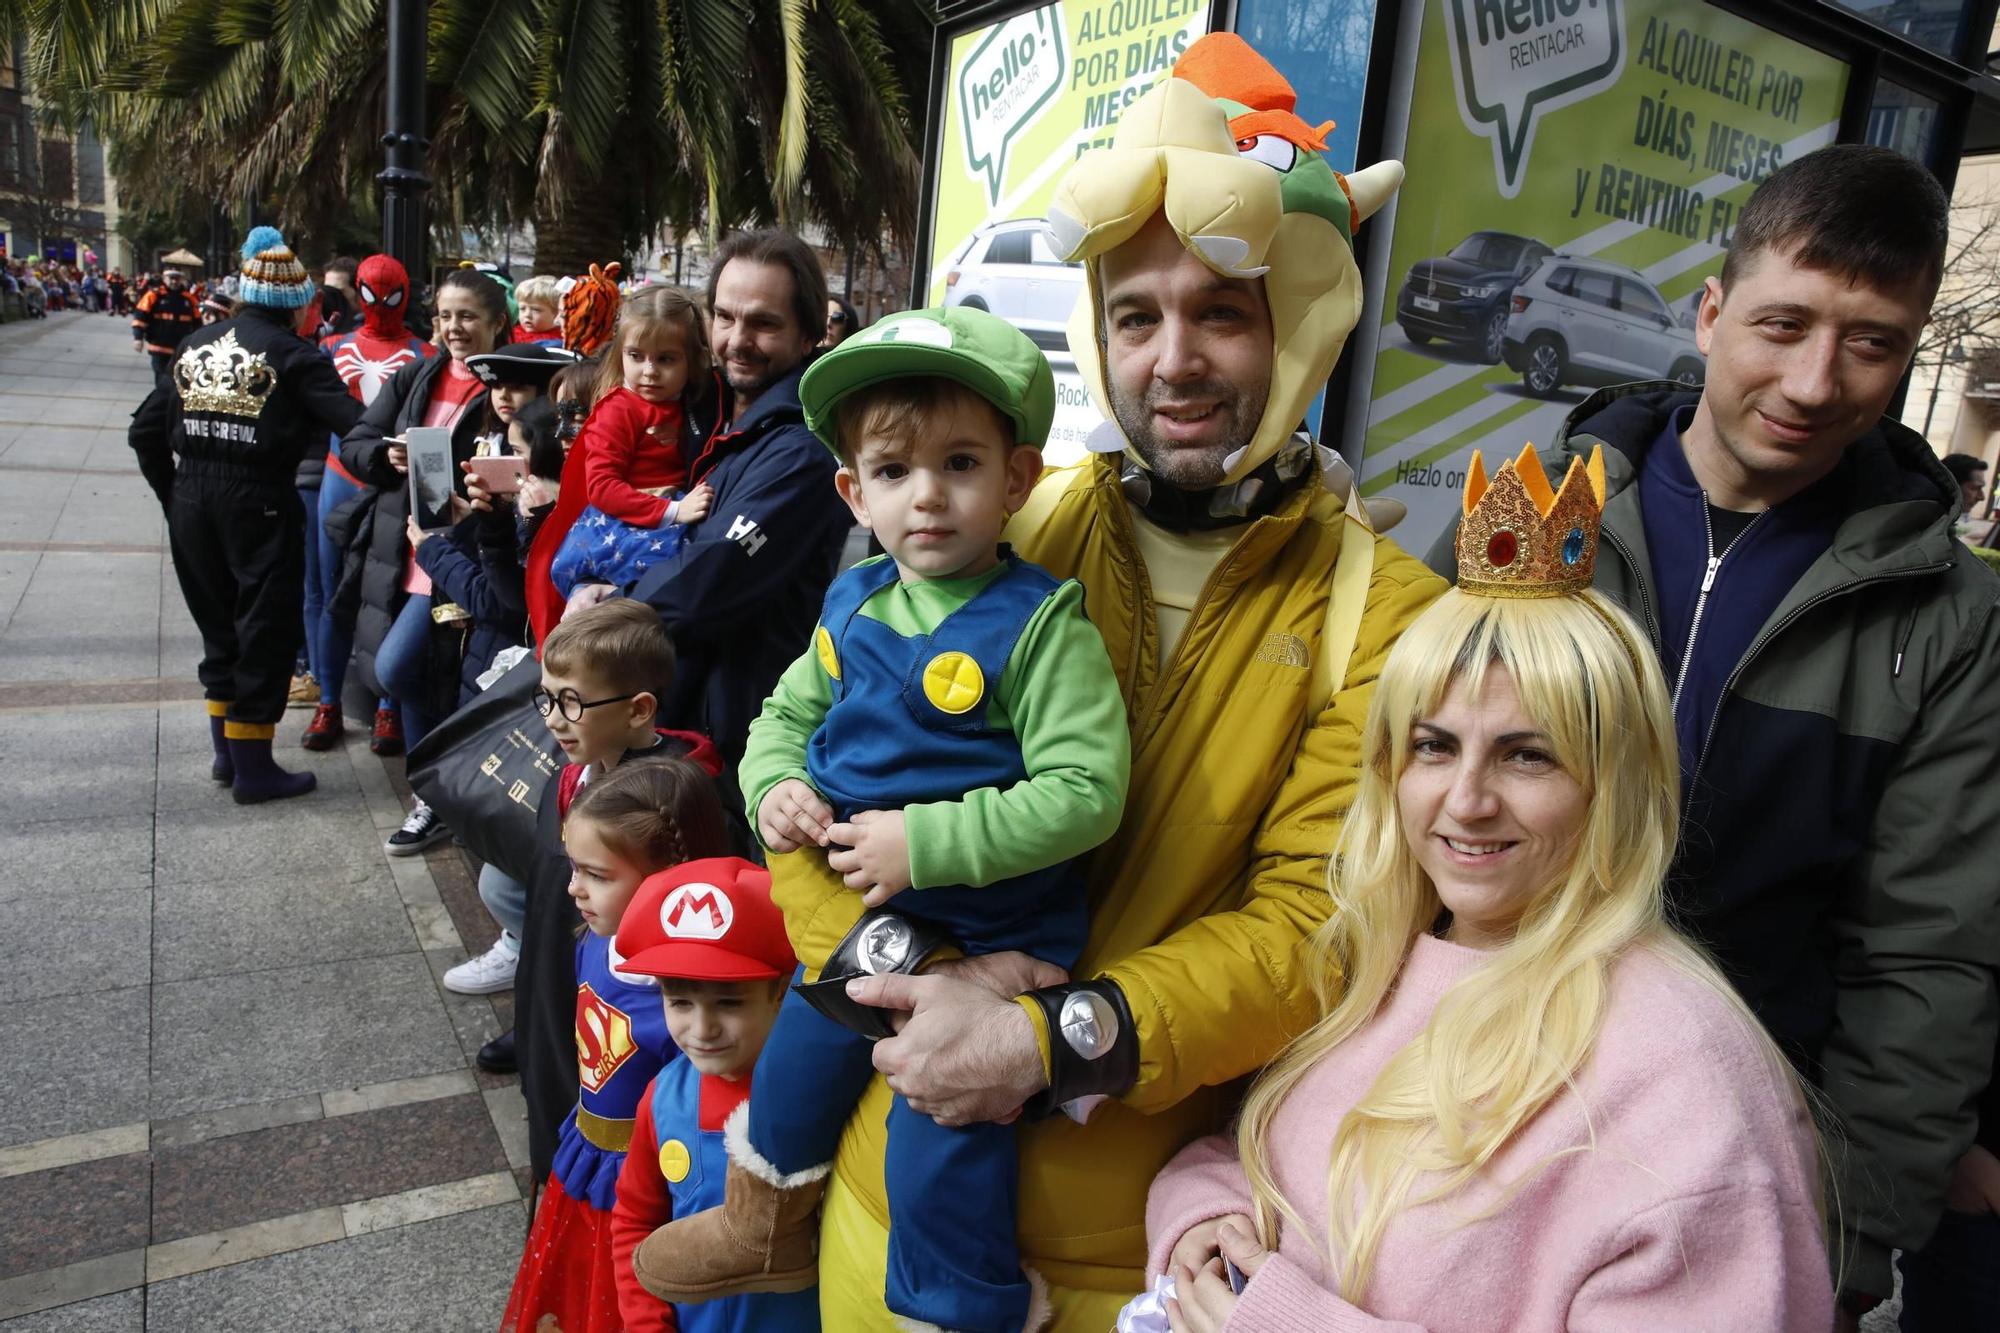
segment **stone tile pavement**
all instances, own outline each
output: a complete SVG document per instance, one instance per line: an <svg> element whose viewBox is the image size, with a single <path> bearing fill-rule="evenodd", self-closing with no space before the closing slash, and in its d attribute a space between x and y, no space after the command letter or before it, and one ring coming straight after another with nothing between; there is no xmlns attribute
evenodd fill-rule
<svg viewBox="0 0 2000 1333"><path fill-rule="evenodd" d="M285 762L314 770L320 788L302 800L242 810L206 777L206 724L193 671L200 649L173 577L163 521L125 443L125 424L151 380L122 320L69 313L0 327L0 1329L8 1333L134 1333L139 1330L489 1330L497 1327L525 1227L524 1144L517 1086L476 1072L470 1056L510 1018L507 1000L448 996L438 975L493 936L461 854L445 846L422 860L390 861L380 839L403 818L401 762L376 760L359 740L326 755L306 754L295 743L306 714L294 711L278 736Z"/></svg>

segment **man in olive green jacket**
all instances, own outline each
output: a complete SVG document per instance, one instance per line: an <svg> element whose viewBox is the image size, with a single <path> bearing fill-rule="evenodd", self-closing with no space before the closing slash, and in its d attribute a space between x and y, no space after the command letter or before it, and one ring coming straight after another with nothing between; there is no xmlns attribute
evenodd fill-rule
<svg viewBox="0 0 2000 1333"><path fill-rule="evenodd" d="M1842 1303L1849 1320L1890 1292L1889 1248L1921 1249L1938 1223L1948 1180L1973 1140L1973 1104L1989 1080L1997 1024L1993 970L2000 944L2000 580L1953 537L1959 491L1922 438L1883 416L1914 351L1940 277L1947 201L1924 168L1889 151L1844 145L1805 156L1768 179L1746 208L1719 279L1707 280L1696 333L1709 364L1703 390L1647 383L1602 390L1569 415L1550 463L1553 476L1602 443L1608 483L1595 585L1633 612L1652 636L1673 694L1683 780L1684 834L1668 896L1681 926L1712 949L1744 996L1837 1114L1830 1206L1847 1235ZM1432 552L1432 567L1453 574L1449 539Z"/></svg>

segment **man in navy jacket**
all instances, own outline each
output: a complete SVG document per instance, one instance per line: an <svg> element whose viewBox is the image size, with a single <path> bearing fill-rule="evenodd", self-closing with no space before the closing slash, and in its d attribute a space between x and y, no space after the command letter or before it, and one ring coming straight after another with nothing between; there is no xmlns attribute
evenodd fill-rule
<svg viewBox="0 0 2000 1333"><path fill-rule="evenodd" d="M716 252L707 293L713 356L725 383L720 422L690 461L689 485L705 482L716 490L709 517L691 527L676 556L623 589L590 584L573 594L571 608L620 594L644 600L658 610L675 644L679 666L674 690L662 701L658 725L707 734L732 766L740 756L750 723L785 668L805 647L852 522L834 487L835 462L804 424L797 386L809 353L823 329L827 287L817 257L801 239L781 229L732 234Z"/></svg>

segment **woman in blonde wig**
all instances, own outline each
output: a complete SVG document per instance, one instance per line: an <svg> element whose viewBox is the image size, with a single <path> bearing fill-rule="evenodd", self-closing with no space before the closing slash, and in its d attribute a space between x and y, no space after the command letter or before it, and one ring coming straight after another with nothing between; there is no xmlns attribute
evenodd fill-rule
<svg viewBox="0 0 2000 1333"><path fill-rule="evenodd" d="M1796 1077L1720 975L1664 921L1661 891L1677 832L1677 766L1670 706L1655 657L1634 623L1590 588L1602 471L1578 464L1554 494L1530 448L1487 481L1476 458L1459 539L1461 582L1403 634L1378 684L1363 738L1366 761L1330 880L1336 911L1316 942L1324 1015L1253 1086L1235 1140L1203 1139L1182 1152L1155 1181L1147 1213L1157 1300L1174 1330L1512 1330L1598 1329L1829 1330L1833 1318L1813 1129Z"/></svg>

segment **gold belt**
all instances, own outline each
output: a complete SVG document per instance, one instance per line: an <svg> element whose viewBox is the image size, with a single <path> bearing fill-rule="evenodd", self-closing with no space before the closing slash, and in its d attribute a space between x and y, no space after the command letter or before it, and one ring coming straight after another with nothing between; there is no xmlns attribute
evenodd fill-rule
<svg viewBox="0 0 2000 1333"><path fill-rule="evenodd" d="M576 1112L577 1128L588 1142L605 1151L625 1152L629 1149L635 1125L635 1119L612 1119L599 1116L578 1105Z"/></svg>

